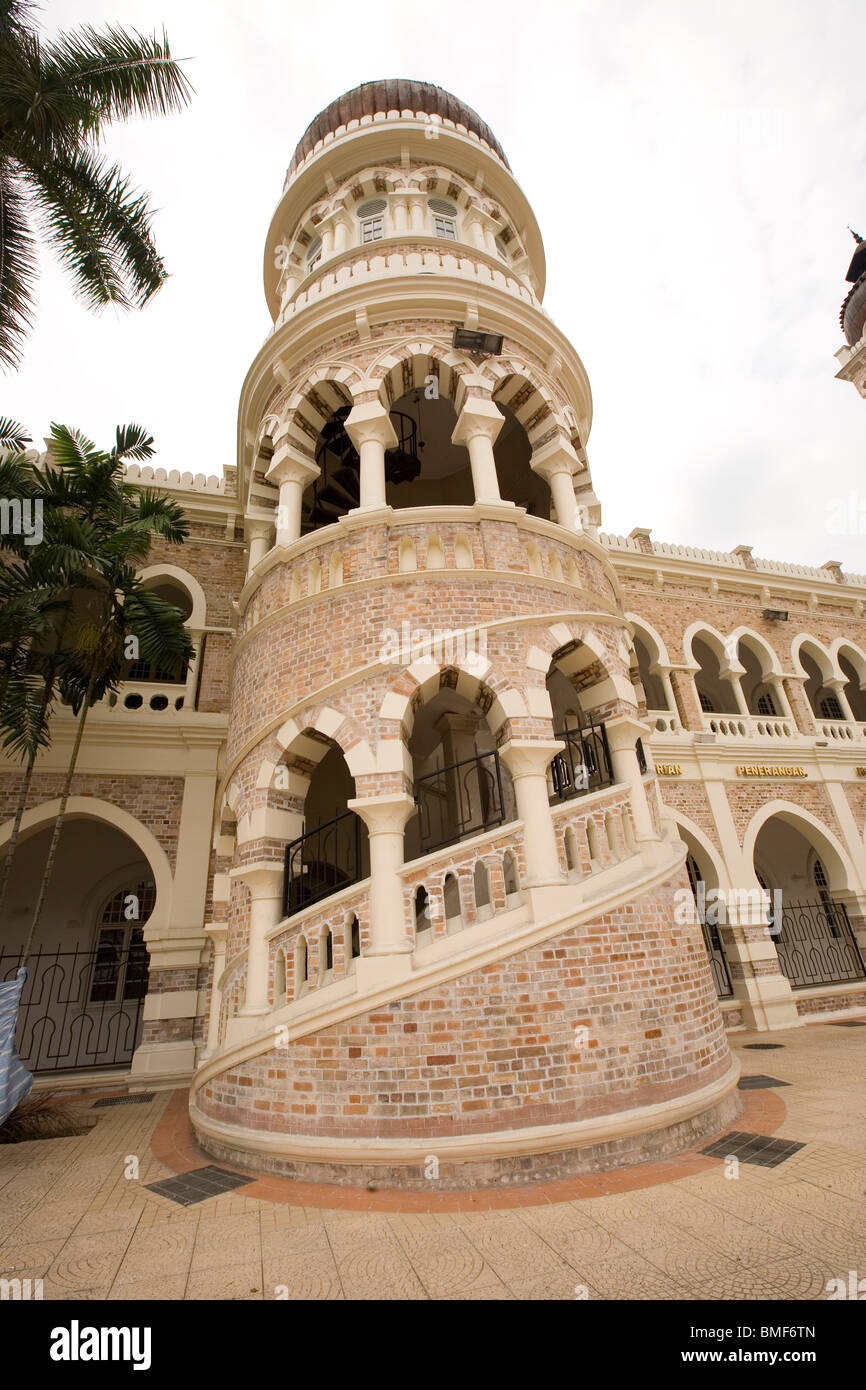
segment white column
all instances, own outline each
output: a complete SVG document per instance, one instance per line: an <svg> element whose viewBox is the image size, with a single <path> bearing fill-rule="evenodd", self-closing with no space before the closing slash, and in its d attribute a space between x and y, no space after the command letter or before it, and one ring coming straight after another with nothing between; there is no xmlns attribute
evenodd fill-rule
<svg viewBox="0 0 866 1390"><path fill-rule="evenodd" d="M550 808L547 769L554 755L562 750L563 744L556 740L511 740L502 747L500 754L513 779L518 815L524 826L524 845L527 868L527 888L558 885L566 881L561 867Z"/></svg>
<svg viewBox="0 0 866 1390"><path fill-rule="evenodd" d="M843 712L843 718L855 723L857 723L857 721L847 696L846 689L847 681L837 679L825 682L826 687L832 689L836 694L841 708Z"/></svg>
<svg viewBox="0 0 866 1390"><path fill-rule="evenodd" d="M290 450L288 445L282 443L277 445L273 458L266 475L269 481L277 483L279 490L276 537L275 544L279 546L291 545L300 538L301 528L302 500L306 487L319 476L320 470L311 460L307 460Z"/></svg>
<svg viewBox="0 0 866 1390"><path fill-rule="evenodd" d="M269 522L261 520L247 520L247 533L249 540L248 575L250 575L268 551L271 526Z"/></svg>
<svg viewBox="0 0 866 1390"><path fill-rule="evenodd" d="M413 942L407 937L403 887L399 872L404 862L404 831L406 823L416 809L414 799L403 792L371 798L356 798L348 802L348 808L360 816L368 828L370 853L370 956L409 954L413 949Z"/></svg>
<svg viewBox="0 0 866 1390"><path fill-rule="evenodd" d="M560 438L532 456L531 465L534 471L544 478L550 489L556 512L557 524L573 532L582 532L583 526L574 491L574 474L581 467L573 447Z"/></svg>
<svg viewBox="0 0 866 1390"><path fill-rule="evenodd" d="M648 741L650 730L644 723L628 716L617 716L604 722L616 783L626 784L629 789L630 803L637 841L657 838L637 757L636 744L638 737Z"/></svg>
<svg viewBox="0 0 866 1390"><path fill-rule="evenodd" d="M345 422L345 429L360 455L360 501L358 510L376 510L386 507L385 450L396 446L398 441L387 411L379 401L354 406Z"/></svg>
<svg viewBox="0 0 866 1390"><path fill-rule="evenodd" d="M469 453L476 502L501 502L493 449L493 444L504 423L504 418L493 402L482 397L472 397L467 400L452 434L452 443L466 446Z"/></svg>
<svg viewBox="0 0 866 1390"><path fill-rule="evenodd" d="M409 200L410 223L412 231L421 232L425 231L426 207L426 199L422 196L413 196Z"/></svg>
<svg viewBox="0 0 866 1390"><path fill-rule="evenodd" d="M722 673L722 678L729 682L739 714L749 718L750 714L747 702L743 693L739 674L734 672Z"/></svg>
<svg viewBox="0 0 866 1390"><path fill-rule="evenodd" d="M227 929L226 924L206 923L204 932L211 938L213 951L211 996L205 1056L212 1054L219 1045L219 1027L222 998L222 992L218 984L225 968Z"/></svg>
<svg viewBox="0 0 866 1390"><path fill-rule="evenodd" d="M284 871L282 864L267 861L254 863L231 870L231 877L240 879L249 888L251 897L247 961L247 973L245 1002L238 1013L245 1016L266 1014L269 1010L268 997L268 945L267 934L282 919L282 898Z"/></svg>

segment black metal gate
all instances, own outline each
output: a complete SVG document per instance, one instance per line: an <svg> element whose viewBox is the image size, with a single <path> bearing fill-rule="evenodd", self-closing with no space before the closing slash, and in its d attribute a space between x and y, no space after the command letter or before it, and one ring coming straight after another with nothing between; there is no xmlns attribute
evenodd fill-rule
<svg viewBox="0 0 866 1390"><path fill-rule="evenodd" d="M731 997L733 993L729 970L720 937L718 926L707 922L704 915L701 921L702 931L715 987L718 997L723 998Z"/></svg>
<svg viewBox="0 0 866 1390"><path fill-rule="evenodd" d="M555 738L565 743L564 751L556 754L550 765L551 800L562 801L614 784L614 777L605 724L587 718L579 729L569 729L554 733Z"/></svg>
<svg viewBox="0 0 866 1390"><path fill-rule="evenodd" d="M415 780L415 799L419 809L419 835L421 852L427 853L502 824L507 819L500 761L497 751L460 760Z"/></svg>
<svg viewBox="0 0 866 1390"><path fill-rule="evenodd" d="M42 949L29 954L16 1034L16 1046L22 1062L31 1072L54 1072L128 1065L140 1038L144 998L147 993L149 958L139 927L123 947L104 935L96 949L63 951ZM0 950L0 980L13 980L22 962L20 954Z"/></svg>
<svg viewBox="0 0 866 1390"><path fill-rule="evenodd" d="M366 877L369 872L368 837L364 823L353 811L346 811L311 829L286 846L283 906L283 916L290 916L315 903Z"/></svg>
<svg viewBox="0 0 866 1390"><path fill-rule="evenodd" d="M802 902L783 906L781 928L775 940L780 963L793 988L798 988L856 980L866 978L866 970L845 906L828 898L817 902Z"/></svg>

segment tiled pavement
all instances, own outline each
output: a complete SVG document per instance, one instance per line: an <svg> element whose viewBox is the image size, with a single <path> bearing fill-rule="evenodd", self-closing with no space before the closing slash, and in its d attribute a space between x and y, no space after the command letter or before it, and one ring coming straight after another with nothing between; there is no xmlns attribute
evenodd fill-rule
<svg viewBox="0 0 866 1390"><path fill-rule="evenodd" d="M265 1179L184 1208L145 1186L211 1162L184 1143L183 1097L159 1092L151 1103L92 1109L92 1097L78 1102L99 1118L95 1129L79 1137L0 1148L0 1277L43 1277L45 1299L575 1299L823 1299L829 1278L866 1277L866 1030L821 1024L773 1035L772 1076L787 1087L743 1091L746 1109L734 1127L803 1144L775 1168L741 1162L737 1178L727 1176L724 1161L699 1154L586 1180L473 1195L358 1193ZM746 1075L764 1075L767 1055L746 1046L761 1039L741 1033L732 1040Z"/></svg>

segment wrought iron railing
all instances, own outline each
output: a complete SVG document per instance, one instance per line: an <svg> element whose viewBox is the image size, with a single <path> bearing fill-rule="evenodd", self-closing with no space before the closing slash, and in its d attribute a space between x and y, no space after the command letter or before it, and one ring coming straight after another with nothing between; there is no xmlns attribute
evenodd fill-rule
<svg viewBox="0 0 866 1390"><path fill-rule="evenodd" d="M93 1067L106 1068L128 1064L140 1038L144 998L147 992L149 959L145 944L138 942L122 948L104 940L97 949L64 951L40 949L30 954L26 963L27 976L19 1008L16 1044L22 1063L33 1072L71 1071ZM22 961L20 954L0 950L0 980L13 980Z"/></svg>
<svg viewBox="0 0 866 1390"><path fill-rule="evenodd" d="M805 902L783 905L781 927L775 939L780 963L794 989L866 978L866 969L845 906L829 898L816 902Z"/></svg>
<svg viewBox="0 0 866 1390"><path fill-rule="evenodd" d="M609 747L604 723L588 720L578 729L568 729L555 734L555 738L565 743L565 748L552 759L549 774L552 800L562 801L615 784Z"/></svg>
<svg viewBox="0 0 866 1390"><path fill-rule="evenodd" d="M431 852L472 835L481 833L503 823L506 818L506 807L499 754L495 751L461 760L416 779L415 784L415 798L418 808L420 849L422 853Z"/></svg>
<svg viewBox="0 0 866 1390"><path fill-rule="evenodd" d="M727 998L733 996L733 991L730 974L719 931L718 926L708 922L704 919L700 922L717 996L721 998Z"/></svg>
<svg viewBox="0 0 866 1390"><path fill-rule="evenodd" d="M635 750L638 763L639 771L643 776L648 770L648 765L642 739L638 738L635 745Z"/></svg>
<svg viewBox="0 0 866 1390"><path fill-rule="evenodd" d="M362 821L353 811L347 811L311 829L286 846L283 904L283 916L290 916L315 903L366 877L369 871L368 837Z"/></svg>

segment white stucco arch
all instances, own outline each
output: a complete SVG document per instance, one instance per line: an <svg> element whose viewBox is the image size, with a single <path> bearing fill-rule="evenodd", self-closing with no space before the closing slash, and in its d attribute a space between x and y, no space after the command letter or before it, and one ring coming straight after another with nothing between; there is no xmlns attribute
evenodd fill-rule
<svg viewBox="0 0 866 1390"><path fill-rule="evenodd" d="M127 811L99 798L84 796L70 796L67 803L65 820L90 819L107 824L119 831L137 846L153 871L156 892L153 912L147 923L148 932L168 926L173 886L173 875L167 854L151 831ZM22 840L53 824L60 810L60 798L54 798L24 812L18 837ZM0 826L0 852L4 849L11 837L13 822L10 818Z"/></svg>
<svg viewBox="0 0 866 1390"><path fill-rule="evenodd" d="M149 581L167 579L172 580L188 592L192 607L189 617L185 621L185 626L190 629L203 629L206 625L206 597L200 582L188 571L172 564L158 563L147 567L139 572L139 577L146 585Z"/></svg>

